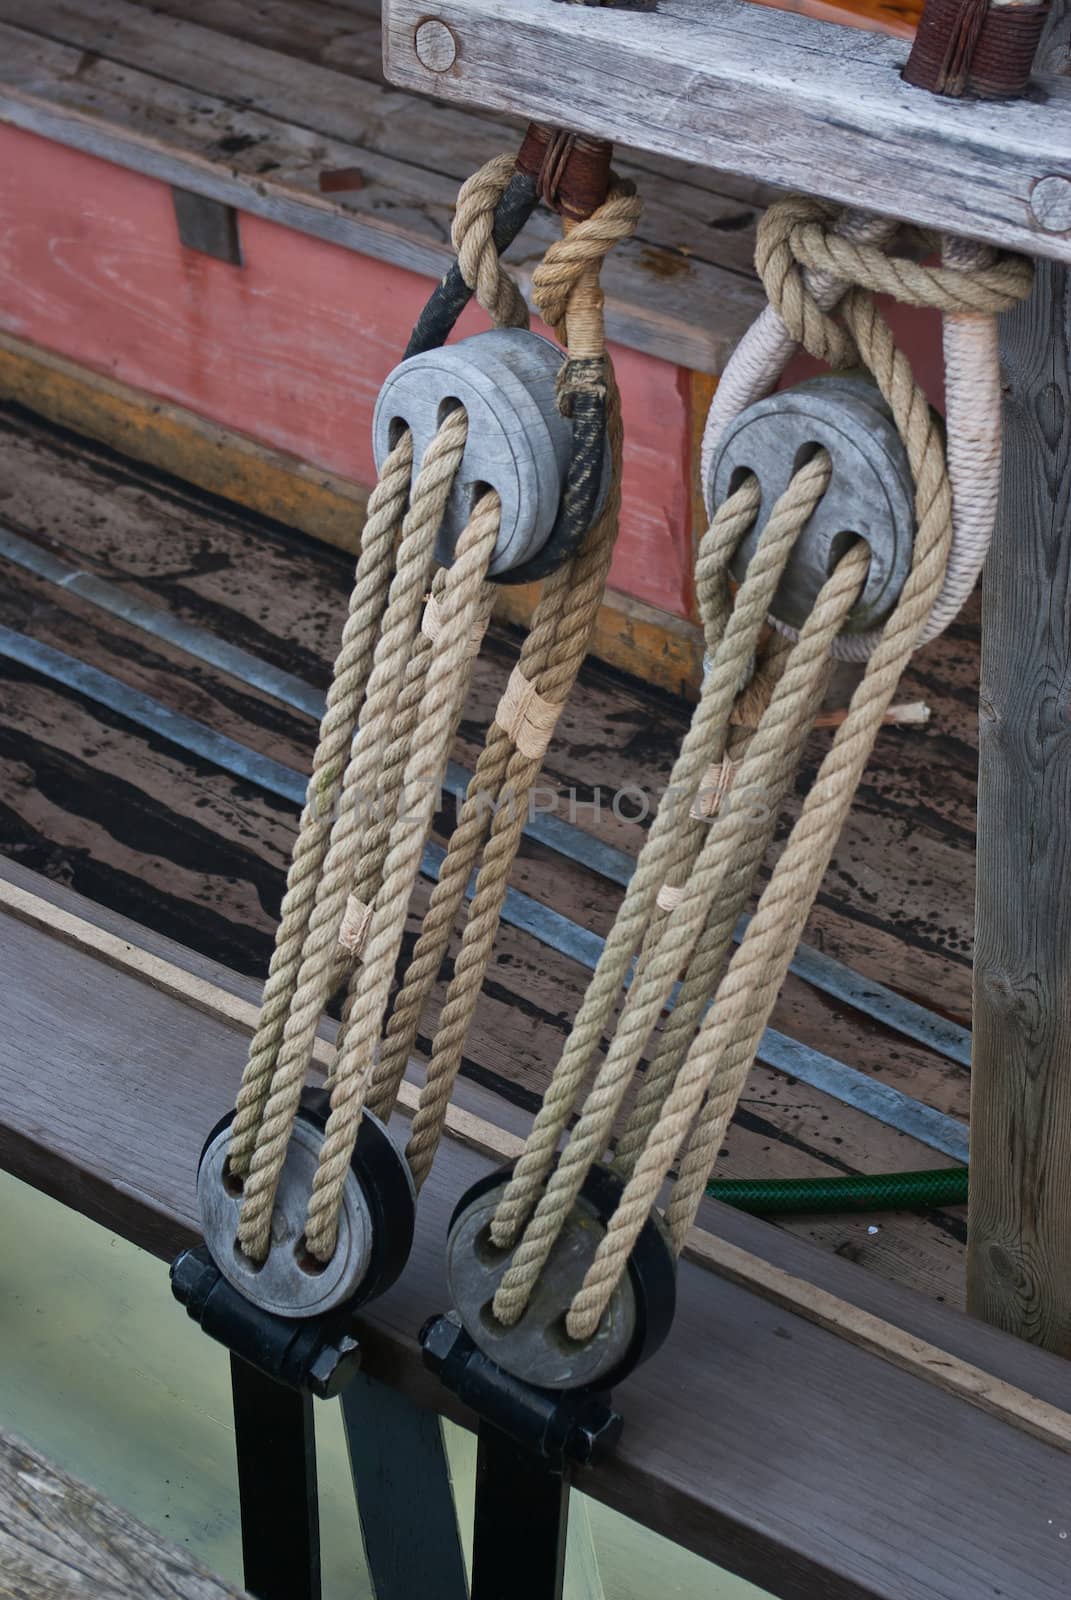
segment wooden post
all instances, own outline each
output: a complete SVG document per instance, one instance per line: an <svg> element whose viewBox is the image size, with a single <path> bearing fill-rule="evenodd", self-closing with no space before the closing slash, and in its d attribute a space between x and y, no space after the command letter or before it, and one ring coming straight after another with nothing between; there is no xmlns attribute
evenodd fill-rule
<svg viewBox="0 0 1071 1600"><path fill-rule="evenodd" d="M998 531L984 574L980 720L980 742L968 1303L973 1314L1071 1357L1071 269L1041 261L1033 299L1005 319L1002 344L1005 374L1005 466Z"/></svg>

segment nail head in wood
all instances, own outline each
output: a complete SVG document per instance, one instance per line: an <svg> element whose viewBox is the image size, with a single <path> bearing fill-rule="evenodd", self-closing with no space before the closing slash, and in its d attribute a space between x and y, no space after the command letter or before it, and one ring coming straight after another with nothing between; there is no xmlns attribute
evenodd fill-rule
<svg viewBox="0 0 1071 1600"><path fill-rule="evenodd" d="M1046 232L1061 233L1071 231L1071 178L1058 175L1049 175L1040 179L1034 187L1030 199L1031 214L1035 224Z"/></svg>
<svg viewBox="0 0 1071 1600"><path fill-rule="evenodd" d="M414 35L414 45L417 57L427 70L437 73L447 72L455 62L458 51L458 44L455 36L447 25L438 19L427 19L419 24Z"/></svg>

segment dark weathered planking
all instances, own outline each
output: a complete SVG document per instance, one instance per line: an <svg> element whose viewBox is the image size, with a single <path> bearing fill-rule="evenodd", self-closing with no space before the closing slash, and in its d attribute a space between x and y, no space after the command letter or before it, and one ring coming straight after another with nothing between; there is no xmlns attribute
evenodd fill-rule
<svg viewBox="0 0 1071 1600"><path fill-rule="evenodd" d="M239 1592L210 1574L200 1564L20 1442L0 1432L0 1593L15 1600L70 1600L73 1595L91 1595L96 1600L240 1600Z"/></svg>
<svg viewBox="0 0 1071 1600"><path fill-rule="evenodd" d="M662 0L656 13L585 8L528 0L385 0L386 73L391 82L460 103L532 116L693 162L792 187L911 221L1066 260L1071 258L1071 236L1032 228L1028 204L1033 185L1044 175L1068 171L1066 152L1071 126L1071 86L1063 76L1047 77L1027 99L997 103L947 100L910 87L900 77L907 50L903 41L753 6L746 0ZM446 22L457 39L456 60L446 71L428 71L415 53L415 29L429 16Z"/></svg>
<svg viewBox="0 0 1071 1600"><path fill-rule="evenodd" d="M1071 893L1071 458L1071 273L1044 263L1031 301L1004 321L1006 455L1000 522L985 572L982 645L974 1055L972 1095L971 1200L968 1294L976 1314L1071 1357Z"/></svg>
<svg viewBox="0 0 1071 1600"><path fill-rule="evenodd" d="M887 1597L892 1600L970 1600L1000 1592L1025 1600L1053 1600L1064 1592L1064 1547L1046 1526L1071 1494L1071 1459L744 1291L686 1264L681 1273L680 1309L670 1344L620 1392L628 1422L622 1448L583 1485L642 1522L793 1600ZM0 1158L8 1167L163 1254L188 1235L194 1219L192 1173L201 1134L232 1096L245 1042L240 1033L34 929L4 919L5 981L12 1002L0 1042ZM442 1305L442 1233L454 1198L488 1163L449 1141L423 1194L415 1253L401 1283L363 1319L368 1369L431 1404L443 1401L417 1358L414 1334L426 1314ZM999 1353L994 1363L1041 1391L1063 1370L1050 1357L934 1308L958 1346ZM733 1218L733 1223L781 1248L785 1241L759 1223Z"/></svg>

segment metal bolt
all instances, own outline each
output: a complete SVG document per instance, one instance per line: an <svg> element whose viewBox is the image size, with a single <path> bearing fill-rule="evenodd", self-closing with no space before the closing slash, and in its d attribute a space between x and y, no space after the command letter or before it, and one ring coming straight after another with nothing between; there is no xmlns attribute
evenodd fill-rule
<svg viewBox="0 0 1071 1600"><path fill-rule="evenodd" d="M318 1398L327 1399L336 1397L355 1375L360 1366L361 1352L357 1340L347 1335L342 1335L336 1344L327 1345L319 1352L309 1368L308 1383L310 1389Z"/></svg>
<svg viewBox="0 0 1071 1600"><path fill-rule="evenodd" d="M443 1315L430 1318L421 1331L420 1338L425 1366L436 1375L440 1376L448 1360L465 1336L456 1313Z"/></svg>
<svg viewBox="0 0 1071 1600"><path fill-rule="evenodd" d="M1071 231L1071 178L1057 175L1049 175L1038 180L1031 193L1030 202L1032 216L1036 225L1044 231L1052 233L1062 233Z"/></svg>
<svg viewBox="0 0 1071 1600"><path fill-rule="evenodd" d="M573 1460L583 1465L589 1464L596 1454L611 1448L619 1441L623 1427L622 1416L601 1402L592 1402L572 1424L567 1437L566 1446L567 1452Z"/></svg>
<svg viewBox="0 0 1071 1600"><path fill-rule="evenodd" d="M458 42L450 28L439 19L428 19L419 24L414 34L414 46L418 59L427 70L437 73L446 72L455 62L458 51Z"/></svg>

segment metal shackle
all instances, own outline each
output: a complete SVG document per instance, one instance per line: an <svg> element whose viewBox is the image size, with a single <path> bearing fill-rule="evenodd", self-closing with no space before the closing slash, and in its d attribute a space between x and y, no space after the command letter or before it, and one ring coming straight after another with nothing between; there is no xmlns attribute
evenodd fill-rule
<svg viewBox="0 0 1071 1600"><path fill-rule="evenodd" d="M345 1183L336 1248L324 1264L312 1258L304 1243L305 1220L329 1109L329 1098L323 1090L306 1090L293 1126L272 1213L270 1249L262 1264L251 1260L240 1248L237 1229L243 1190L227 1167L233 1114L222 1121L206 1141L198 1169L197 1197L204 1242L223 1277L249 1301L264 1311L292 1319L319 1317L344 1305L356 1306L385 1291L398 1276L409 1254L415 1218L415 1188L409 1166L381 1122L366 1109Z"/></svg>
<svg viewBox="0 0 1071 1600"><path fill-rule="evenodd" d="M911 565L915 525L914 488L907 454L879 388L869 377L837 374L816 378L750 405L729 425L713 456L704 488L708 512L724 501L751 472L757 477L762 497L757 519L730 564L733 577L741 581L773 506L797 470L822 446L829 452L833 468L829 486L798 539L770 608L775 618L795 629L802 627L821 588L854 534L870 546L870 567L864 588L843 629L847 633L864 633L882 624L897 603Z"/></svg>
<svg viewBox="0 0 1071 1600"><path fill-rule="evenodd" d="M501 502L500 530L488 574L494 578L523 566L545 546L558 517L572 449L572 424L559 412L555 384L566 357L551 341L523 329L500 329L408 357L387 377L377 401L373 419L373 448L378 471L404 425L411 430L417 467L447 414L461 404L468 416L468 435L463 459L451 493L436 546L436 559L448 566L476 502L489 487L497 491ZM608 451L604 451L604 487L608 474Z"/></svg>

